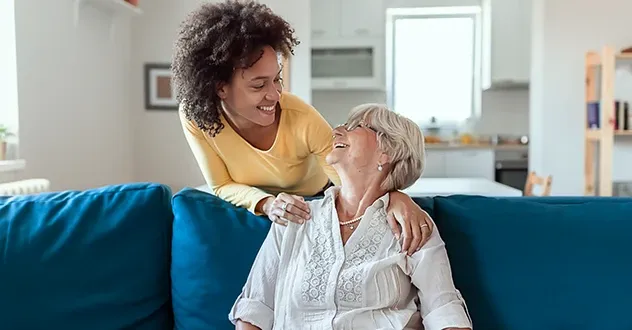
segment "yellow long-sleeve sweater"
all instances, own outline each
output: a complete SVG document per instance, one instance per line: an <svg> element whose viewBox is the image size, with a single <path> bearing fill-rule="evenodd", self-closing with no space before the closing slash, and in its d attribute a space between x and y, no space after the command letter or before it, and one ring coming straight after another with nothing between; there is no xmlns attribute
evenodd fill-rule
<svg viewBox="0 0 632 330"><path fill-rule="evenodd" d="M283 192L304 196L311 196L321 191L329 179L336 185L340 185L340 180L335 170L325 162L325 158L332 148L332 128L315 109L294 95L284 92L280 100L281 113L277 136L273 146L265 151L255 148L246 141L227 123L225 118L221 116L224 127L221 132L214 137L200 130L194 122L187 120L181 110L180 117L185 136L206 181L215 195L238 206L246 208L254 213L257 203L264 198Z"/></svg>

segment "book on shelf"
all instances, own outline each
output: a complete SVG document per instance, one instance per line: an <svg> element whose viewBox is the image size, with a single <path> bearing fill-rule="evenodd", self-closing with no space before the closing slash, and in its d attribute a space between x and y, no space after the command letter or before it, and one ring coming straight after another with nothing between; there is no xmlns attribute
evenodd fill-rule
<svg viewBox="0 0 632 330"><path fill-rule="evenodd" d="M617 101L615 103L615 130L619 130L628 131L632 128L632 121L631 114L629 110L629 103L624 101L623 102Z"/></svg>
<svg viewBox="0 0 632 330"><path fill-rule="evenodd" d="M629 102L625 101L620 101L616 100L614 105L615 115L615 123L614 129L617 131L632 131L632 111L630 111L630 106ZM600 120L600 102L589 102L587 105L587 129L601 129Z"/></svg>
<svg viewBox="0 0 632 330"><path fill-rule="evenodd" d="M587 128L590 129L599 129L600 127L600 111L599 102L589 102L587 105Z"/></svg>

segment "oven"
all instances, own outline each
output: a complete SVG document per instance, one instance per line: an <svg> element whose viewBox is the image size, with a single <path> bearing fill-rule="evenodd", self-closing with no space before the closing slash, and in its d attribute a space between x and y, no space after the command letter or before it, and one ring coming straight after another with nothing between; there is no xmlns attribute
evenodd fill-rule
<svg viewBox="0 0 632 330"><path fill-rule="evenodd" d="M495 181L505 185L513 187L522 191L524 190L528 174L528 159L508 159L504 160L497 160L495 163Z"/></svg>

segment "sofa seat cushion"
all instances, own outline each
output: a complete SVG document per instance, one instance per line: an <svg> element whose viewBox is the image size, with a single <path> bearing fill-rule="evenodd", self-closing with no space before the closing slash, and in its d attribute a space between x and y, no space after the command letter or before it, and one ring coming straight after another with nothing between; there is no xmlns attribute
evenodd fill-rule
<svg viewBox="0 0 632 330"><path fill-rule="evenodd" d="M572 198L550 197L520 198L494 198L465 196L435 197L435 219L449 254L455 282L466 300L473 319L474 328L490 330L501 329L522 330L545 329L632 329L632 318L628 318L632 288L632 198Z"/></svg>
<svg viewBox="0 0 632 330"><path fill-rule="evenodd" d="M176 329L196 330L217 329L235 329L228 319L228 313L241 291L257 253L269 230L271 222L267 218L255 216L244 208L239 208L217 197L202 191L187 188L175 194L172 201L174 215L171 276L172 280L172 298Z"/></svg>
<svg viewBox="0 0 632 330"><path fill-rule="evenodd" d="M131 329L172 329L173 324L170 300L169 260L172 219L169 188L154 184L130 184L87 190L0 198L0 329L62 329L66 330Z"/></svg>

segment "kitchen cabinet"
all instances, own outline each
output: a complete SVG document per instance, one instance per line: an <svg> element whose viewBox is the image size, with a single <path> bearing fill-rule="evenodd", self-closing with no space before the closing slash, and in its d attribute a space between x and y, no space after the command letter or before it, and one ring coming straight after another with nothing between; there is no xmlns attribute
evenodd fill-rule
<svg viewBox="0 0 632 330"><path fill-rule="evenodd" d="M484 179L494 180L494 174L495 170L494 163L494 152L491 148L487 150L455 150L445 151L444 157L445 157L446 176L449 177L486 178Z"/></svg>
<svg viewBox="0 0 632 330"><path fill-rule="evenodd" d="M438 150L426 150L426 154L425 167L422 177L427 178L442 178L446 177L445 162L445 158L444 151Z"/></svg>
<svg viewBox="0 0 632 330"><path fill-rule="evenodd" d="M384 53L385 43L384 36L386 13L383 0L311 0L311 27L312 31L311 52L311 84L313 90L372 90L383 91L385 87L384 68Z"/></svg>
<svg viewBox="0 0 632 330"><path fill-rule="evenodd" d="M483 52L483 89L508 88L528 88L530 76L531 58L531 21L533 0L482 0Z"/></svg>
<svg viewBox="0 0 632 330"><path fill-rule="evenodd" d="M316 40L320 39L363 38L380 37L384 36L385 24L385 10L383 0L311 0L311 20L312 38Z"/></svg>
<svg viewBox="0 0 632 330"><path fill-rule="evenodd" d="M495 150L491 149L483 149L469 150L465 149L453 150L426 150L426 155L425 170L421 177L432 178L484 178L490 180L494 180L495 174L494 159L495 161Z"/></svg>
<svg viewBox="0 0 632 330"><path fill-rule="evenodd" d="M310 4L311 14L311 23L312 39L334 39L340 37L341 25L342 21L341 19L342 9L340 0L312 0Z"/></svg>
<svg viewBox="0 0 632 330"><path fill-rule="evenodd" d="M358 37L362 38L380 36L384 36L385 24L385 10L383 1L379 0L339 0L341 3L341 36L344 38L351 38Z"/></svg>

